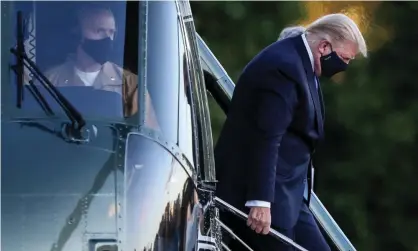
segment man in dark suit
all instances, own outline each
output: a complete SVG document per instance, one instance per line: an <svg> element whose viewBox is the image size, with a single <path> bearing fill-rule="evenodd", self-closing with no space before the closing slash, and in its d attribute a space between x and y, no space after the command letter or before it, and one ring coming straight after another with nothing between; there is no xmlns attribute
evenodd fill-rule
<svg viewBox="0 0 418 251"><path fill-rule="evenodd" d="M260 52L244 69L237 83L226 120L215 150L216 171L219 182L217 186L217 196L239 209L249 214L248 227L241 220L221 212L221 219L255 251L276 251L293 250L292 247L267 236L271 226L310 251L326 251L330 250L303 198L304 189L307 184L310 193L309 181L312 157L317 142L323 138L324 108L318 76L330 77L337 73L345 70L350 60L358 54L367 55L367 48L363 37L356 24L344 14L332 14L320 18L307 26L304 34L277 41ZM231 246L232 250L246 250L242 245Z"/></svg>

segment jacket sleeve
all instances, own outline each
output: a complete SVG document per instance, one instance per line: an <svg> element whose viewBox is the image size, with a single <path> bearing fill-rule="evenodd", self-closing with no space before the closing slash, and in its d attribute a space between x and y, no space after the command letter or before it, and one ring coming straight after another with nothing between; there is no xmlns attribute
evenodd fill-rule
<svg viewBox="0 0 418 251"><path fill-rule="evenodd" d="M274 198L277 158L282 137L285 133L292 120L295 107L297 103L297 96L295 83L281 74L278 70L269 70L258 74L256 79L252 80L255 87L252 120L252 130L250 135L246 135L250 141L250 150L246 160L247 166L247 179L248 184L247 195L247 201L254 200L264 201L274 203Z"/></svg>

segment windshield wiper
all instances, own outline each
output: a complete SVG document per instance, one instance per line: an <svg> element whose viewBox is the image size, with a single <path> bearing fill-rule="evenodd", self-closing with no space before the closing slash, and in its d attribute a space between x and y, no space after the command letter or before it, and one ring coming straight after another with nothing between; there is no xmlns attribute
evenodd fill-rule
<svg viewBox="0 0 418 251"><path fill-rule="evenodd" d="M73 129L78 130L85 126L86 123L80 112L65 98L41 71L37 66L27 55L25 51L24 43L23 26L23 15L21 11L18 11L17 14L17 48L11 48L10 50L17 58L17 63L16 67L18 76L18 83L17 81L18 89L18 107L21 108L21 102L23 99L23 70L26 65L29 70L36 78L42 85L51 95L64 111L68 117L71 121ZM36 93L36 98L42 103L46 110L52 111L41 94L37 89L34 83L30 81L29 82L33 90L32 94Z"/></svg>
<svg viewBox="0 0 418 251"><path fill-rule="evenodd" d="M14 71L16 75L17 79L17 107L21 109L23 97L24 91L23 93L24 81L24 62L23 58L17 58L17 64L11 67ZM34 85L32 80L30 80L28 85L26 85L27 88L44 111L48 115L54 115L52 110L36 86ZM17 37L17 51L25 51L24 46L23 39L24 41L23 34L23 18L21 17L22 13L18 13Z"/></svg>
<svg viewBox="0 0 418 251"><path fill-rule="evenodd" d="M23 89L25 85L24 86L24 62L23 58L17 58L17 64L10 67L15 72L17 79L16 84L17 82L17 107L20 108L22 107L22 102L24 97L24 93ZM26 86L29 91L33 96L47 115L54 115L54 114L48 103L45 100L45 99L39 91L35 84L34 85L32 80L29 80L29 85ZM18 19L17 30L16 32L18 37L17 40L17 51L25 51L24 47L23 38L24 35L23 26L24 28L22 15L21 11L18 15Z"/></svg>
<svg viewBox="0 0 418 251"><path fill-rule="evenodd" d="M26 85L26 87L31 93L35 99L39 104L44 111L45 111L47 115L55 115L54 113L45 99L39 91L35 84L34 84L32 80L29 80L29 85ZM19 100L18 101L19 103Z"/></svg>

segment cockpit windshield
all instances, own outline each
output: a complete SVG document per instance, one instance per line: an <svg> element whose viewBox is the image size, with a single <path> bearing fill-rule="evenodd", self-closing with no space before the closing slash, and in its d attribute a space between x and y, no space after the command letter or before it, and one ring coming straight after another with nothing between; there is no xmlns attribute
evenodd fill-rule
<svg viewBox="0 0 418 251"><path fill-rule="evenodd" d="M146 65L145 54L145 26L140 27L144 16L141 2L121 1L114 2L104 1L85 2L81 1L17 1L4 3L8 8L5 17L2 13L2 59L7 59L9 63L2 62L2 72L8 79L2 78L2 109L12 117L41 117L53 114L57 116L64 114L62 107L50 96L41 77L46 77L48 83L54 86L82 116L87 118L119 120L124 121L135 117L138 123L143 123L153 128L159 128L152 98L144 81ZM26 60L19 60L18 50L25 54ZM38 74L27 65L34 65L39 70Z"/></svg>

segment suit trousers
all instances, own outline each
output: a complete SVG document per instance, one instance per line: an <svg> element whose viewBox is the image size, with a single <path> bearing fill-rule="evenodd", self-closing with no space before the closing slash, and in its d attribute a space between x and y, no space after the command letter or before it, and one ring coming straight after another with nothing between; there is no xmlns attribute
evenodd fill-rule
<svg viewBox="0 0 418 251"><path fill-rule="evenodd" d="M312 214L304 202L296 225L291 229L282 229L272 226L272 228L292 239L301 246L310 251L331 251L331 250L320 230ZM264 235L258 234L246 225L247 222L227 212L220 212L220 220L223 222L240 238L251 248L255 251L293 251L298 250L292 246L280 241L269 235ZM231 239L229 234L224 232L223 237L225 244L233 251L248 251L248 249L236 240L232 238Z"/></svg>

